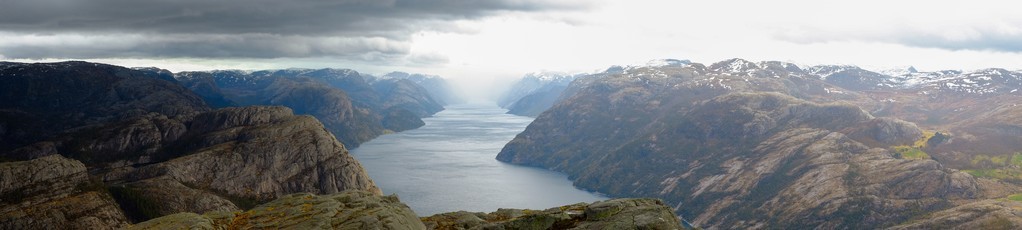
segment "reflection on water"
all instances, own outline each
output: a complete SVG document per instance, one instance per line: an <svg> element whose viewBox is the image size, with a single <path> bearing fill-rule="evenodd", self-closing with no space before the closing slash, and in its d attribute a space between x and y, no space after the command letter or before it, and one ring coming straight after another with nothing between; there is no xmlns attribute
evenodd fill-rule
<svg viewBox="0 0 1022 230"><path fill-rule="evenodd" d="M531 118L504 114L505 110L488 105L463 105L447 106L446 110L424 120L426 125L418 129L382 136L363 144L351 152L358 159L385 194L395 193L420 216L461 210L477 212L490 212L500 208L519 208L542 209L563 205L607 199L599 195L576 189L565 175L551 171L502 163L494 159L501 148L531 122Z"/></svg>

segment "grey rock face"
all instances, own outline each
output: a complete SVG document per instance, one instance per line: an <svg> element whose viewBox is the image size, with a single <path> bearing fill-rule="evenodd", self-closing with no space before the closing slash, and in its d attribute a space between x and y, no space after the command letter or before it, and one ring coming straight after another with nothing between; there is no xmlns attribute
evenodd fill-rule
<svg viewBox="0 0 1022 230"><path fill-rule="evenodd" d="M197 115L190 123L188 130L172 149L182 151L181 156L136 168L126 167L106 175L106 180L114 184L113 190L121 203L129 207L144 207L134 211L145 213L133 218L141 220L179 212L202 212L214 210L237 210L240 202L249 203L270 200L285 194L300 192L327 194L347 190L360 190L381 194L379 190L361 166L333 136L314 117L293 115L290 108L283 107L239 107L223 109Z"/></svg>
<svg viewBox="0 0 1022 230"><path fill-rule="evenodd" d="M85 165L80 162L57 155L51 155L28 161L0 163L0 228L11 229L41 228L46 229L110 229L127 227L127 219L114 200L102 189L103 185L89 180Z"/></svg>

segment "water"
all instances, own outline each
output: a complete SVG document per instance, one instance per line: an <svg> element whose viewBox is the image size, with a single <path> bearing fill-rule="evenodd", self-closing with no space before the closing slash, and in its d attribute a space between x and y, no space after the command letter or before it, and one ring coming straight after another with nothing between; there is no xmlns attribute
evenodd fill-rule
<svg viewBox="0 0 1022 230"><path fill-rule="evenodd" d="M537 168L526 167L508 164L495 160L496 154L531 122L532 118L504 114L506 110L488 104L448 106L444 111L424 120L426 125L418 129L382 136L365 143L351 152L362 164L372 178L385 194L395 193L419 215L424 216L461 210L477 212L491 212L501 208L517 208L542 209L581 202L590 202L607 199L602 196L575 188L564 174Z"/></svg>

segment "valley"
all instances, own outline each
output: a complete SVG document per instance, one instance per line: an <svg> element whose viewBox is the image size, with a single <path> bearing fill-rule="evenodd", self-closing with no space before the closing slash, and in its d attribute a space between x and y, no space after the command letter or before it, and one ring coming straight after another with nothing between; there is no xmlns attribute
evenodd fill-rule
<svg viewBox="0 0 1022 230"><path fill-rule="evenodd" d="M538 168L518 166L501 162L493 159L502 147L531 122L530 118L504 114L505 110L498 108L491 104L464 104L448 106L441 112L432 117L424 119L426 125L418 129L382 136L366 143L350 152L366 169L369 175L386 194L396 194L418 214L426 216L435 214L462 210L475 212L496 210L500 208L540 209L559 205L603 200L607 197L576 189L566 175Z"/></svg>

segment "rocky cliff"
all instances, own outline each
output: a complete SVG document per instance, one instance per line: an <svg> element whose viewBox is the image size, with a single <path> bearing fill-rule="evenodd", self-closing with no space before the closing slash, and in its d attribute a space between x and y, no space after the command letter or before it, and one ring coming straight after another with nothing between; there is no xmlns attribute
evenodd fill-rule
<svg viewBox="0 0 1022 230"><path fill-rule="evenodd" d="M0 111L37 122L25 127L16 120L2 120L20 142L5 142L11 150L0 151L6 162L0 171L4 178L4 207L2 228L15 228L36 223L45 228L62 228L79 223L90 223L84 226L121 226L129 220L138 221L183 211L200 212L243 208L287 194L299 192L333 193L345 190L360 190L380 194L379 190L339 141L313 116L294 116L292 109L284 107L240 107L212 110L196 95L176 83L174 78L113 66L80 62L44 64L9 63L0 73L4 89L40 89L4 91ZM36 175L28 178L17 178L24 175Z"/></svg>
<svg viewBox="0 0 1022 230"><path fill-rule="evenodd" d="M454 212L419 218L395 196L379 196L364 192L345 192L331 195L292 194L243 212L212 212L201 215L193 213L180 213L151 220L135 225L131 229L176 229L185 228L230 229L264 228L339 229L513 229L683 229L680 222L662 202L650 199L618 199L587 204L583 203L552 208L545 210L529 210L503 209L490 213Z"/></svg>
<svg viewBox="0 0 1022 230"><path fill-rule="evenodd" d="M9 229L41 229L45 228L56 229L111 229L127 227L129 223L127 218L101 182L90 180L86 166L80 162L57 155L53 155L26 161L0 163L0 228Z"/></svg>

